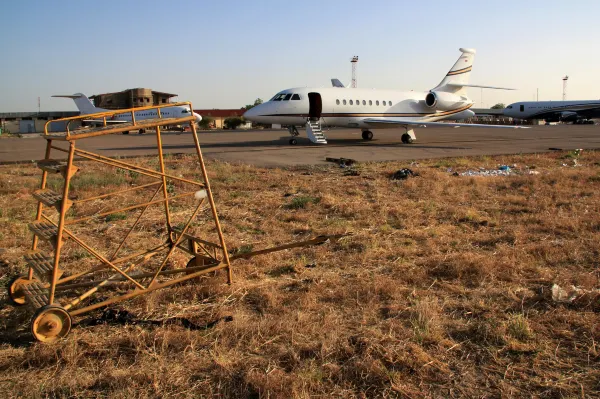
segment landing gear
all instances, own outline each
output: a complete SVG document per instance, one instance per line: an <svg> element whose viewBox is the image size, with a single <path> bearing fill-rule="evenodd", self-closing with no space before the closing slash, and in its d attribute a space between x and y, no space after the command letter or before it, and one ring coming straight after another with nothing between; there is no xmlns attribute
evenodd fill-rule
<svg viewBox="0 0 600 399"><path fill-rule="evenodd" d="M287 127L289 134L293 137L289 140L289 144L292 145L296 145L297 143L297 139L295 138L299 136L299 134L298 130L295 125L294 127L293 125Z"/></svg>
<svg viewBox="0 0 600 399"><path fill-rule="evenodd" d="M140 129L139 132L139 134L144 134L146 132L145 129Z"/></svg>
<svg viewBox="0 0 600 399"><path fill-rule="evenodd" d="M407 133L406 133L402 135L401 139L402 143L407 144L412 144L413 142L413 138Z"/></svg>
<svg viewBox="0 0 600 399"><path fill-rule="evenodd" d="M127 135L131 132L128 131L124 131L123 133L122 131L122 134Z"/></svg>
<svg viewBox="0 0 600 399"><path fill-rule="evenodd" d="M38 309L33 316L31 324L31 331L33 336L39 341L49 343L56 341L67 336L71 329L72 321L68 312L62 307L54 305L47 305Z"/></svg>
<svg viewBox="0 0 600 399"><path fill-rule="evenodd" d="M362 131L362 138L365 140L372 140L373 138L373 133L371 131L365 130L366 131Z"/></svg>

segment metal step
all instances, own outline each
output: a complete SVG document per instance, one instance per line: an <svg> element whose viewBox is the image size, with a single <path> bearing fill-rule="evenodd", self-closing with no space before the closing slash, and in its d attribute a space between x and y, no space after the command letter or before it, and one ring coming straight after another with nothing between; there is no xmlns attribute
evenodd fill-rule
<svg viewBox="0 0 600 399"><path fill-rule="evenodd" d="M42 239L50 242L54 244L56 243L56 239L58 232L58 228L51 223L43 221L38 221L29 224L28 226L30 230L37 236Z"/></svg>
<svg viewBox="0 0 600 399"><path fill-rule="evenodd" d="M33 197L45 205L51 207L55 207L60 212L62 205L62 195L57 193L52 190L48 189L41 189L37 190L33 193ZM67 200L67 210L72 205L72 201Z"/></svg>
<svg viewBox="0 0 600 399"><path fill-rule="evenodd" d="M68 167L68 163L63 160L44 159L37 162L37 166L44 171L51 173L61 173L65 178ZM71 176L76 173L79 168L72 164L71 171Z"/></svg>
<svg viewBox="0 0 600 399"><path fill-rule="evenodd" d="M22 292L26 299L26 303L33 308L37 309L48 304L49 300L49 289L41 283L37 281L34 281L22 287Z"/></svg>
<svg viewBox="0 0 600 399"><path fill-rule="evenodd" d="M33 269L37 277L43 281L50 282L52 278L53 270L53 265L54 259L51 257L40 252L24 255L24 259L29 266ZM58 279L63 273L63 271L59 269L58 272Z"/></svg>

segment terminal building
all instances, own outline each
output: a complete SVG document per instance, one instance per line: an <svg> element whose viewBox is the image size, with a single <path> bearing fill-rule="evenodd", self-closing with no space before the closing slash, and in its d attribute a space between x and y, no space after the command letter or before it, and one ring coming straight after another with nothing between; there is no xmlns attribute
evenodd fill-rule
<svg viewBox="0 0 600 399"><path fill-rule="evenodd" d="M154 91L147 88L136 88L132 89L129 89L119 92L100 94L94 95L89 97L96 107L114 110L115 109L123 109L147 106L163 105L168 104L173 97L177 97L177 94Z"/></svg>

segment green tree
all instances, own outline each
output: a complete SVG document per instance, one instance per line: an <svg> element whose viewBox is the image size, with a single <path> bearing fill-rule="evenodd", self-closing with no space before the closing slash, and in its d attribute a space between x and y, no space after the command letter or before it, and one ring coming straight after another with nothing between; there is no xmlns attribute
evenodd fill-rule
<svg viewBox="0 0 600 399"><path fill-rule="evenodd" d="M202 119L198 124L201 129L209 129L213 123L213 119L209 117L202 117Z"/></svg>
<svg viewBox="0 0 600 399"><path fill-rule="evenodd" d="M242 118L236 117L232 117L230 118L226 118L224 121L224 125L226 129L235 129L241 125L244 122Z"/></svg>
<svg viewBox="0 0 600 399"><path fill-rule="evenodd" d="M499 103L495 104L495 105L490 108L492 109L503 109L505 108L505 104L503 103Z"/></svg>
<svg viewBox="0 0 600 399"><path fill-rule="evenodd" d="M254 107L255 106L259 105L263 103L263 100L261 98L257 98L254 102L254 104L247 104L247 105L243 107L243 109L248 110Z"/></svg>

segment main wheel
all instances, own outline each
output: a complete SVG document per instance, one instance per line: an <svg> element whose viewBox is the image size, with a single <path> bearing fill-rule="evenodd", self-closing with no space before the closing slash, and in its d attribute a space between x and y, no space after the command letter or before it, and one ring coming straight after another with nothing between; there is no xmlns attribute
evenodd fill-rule
<svg viewBox="0 0 600 399"><path fill-rule="evenodd" d="M8 289L9 299L11 303L16 306L22 306L26 304L26 298L24 294L23 294L21 290L23 286L27 285L31 281L25 276L20 276L13 279L9 282Z"/></svg>
<svg viewBox="0 0 600 399"><path fill-rule="evenodd" d="M122 132L122 134L127 135L129 134L129 131L126 131Z"/></svg>
<svg viewBox="0 0 600 399"><path fill-rule="evenodd" d="M365 140L372 140L373 136L373 133L370 131L363 131L362 134L362 138Z"/></svg>
<svg viewBox="0 0 600 399"><path fill-rule="evenodd" d="M34 338L41 342L47 343L51 343L67 336L70 331L72 323L69 313L62 307L55 305L47 305L38 309L33 316L31 324L31 331Z"/></svg>
<svg viewBox="0 0 600 399"><path fill-rule="evenodd" d="M411 136L407 133L406 133L402 135L401 140L404 144L409 144L413 143L413 140Z"/></svg>
<svg viewBox="0 0 600 399"><path fill-rule="evenodd" d="M145 129L140 129L138 133L140 134L144 134L145 133Z"/></svg>
<svg viewBox="0 0 600 399"><path fill-rule="evenodd" d="M297 144L297 140L294 138L293 138L289 140L289 144L291 145L295 145Z"/></svg>

